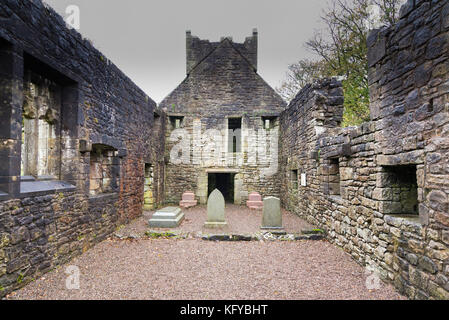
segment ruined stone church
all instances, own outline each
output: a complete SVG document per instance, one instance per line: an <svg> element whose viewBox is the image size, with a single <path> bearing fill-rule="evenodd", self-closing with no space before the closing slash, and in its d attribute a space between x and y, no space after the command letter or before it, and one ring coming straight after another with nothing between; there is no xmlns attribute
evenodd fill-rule
<svg viewBox="0 0 449 320"><path fill-rule="evenodd" d="M240 44L227 37L218 42L202 40L186 32L186 79L158 105L77 31L67 28L63 18L39 0L5 0L0 3L0 297L79 255L106 238L120 225L140 216L143 210L179 203L183 192L192 191L199 202L204 205L213 189L220 189L228 202L243 205L252 191L280 198L283 207L325 230L328 241L340 246L360 264L377 270L385 281L391 282L402 293L413 299L449 299L449 1L409 0L400 10L400 20L395 26L371 31L367 41L368 51L371 120L357 127L341 128L345 94L341 83L335 79L321 79L304 87L288 105L278 95L257 73L258 30Z"/></svg>

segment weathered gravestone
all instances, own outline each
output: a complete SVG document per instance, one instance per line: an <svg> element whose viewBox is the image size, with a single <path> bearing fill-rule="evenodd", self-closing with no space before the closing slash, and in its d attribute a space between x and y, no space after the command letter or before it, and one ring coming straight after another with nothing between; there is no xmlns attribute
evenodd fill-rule
<svg viewBox="0 0 449 320"><path fill-rule="evenodd" d="M184 214L180 208L174 207L166 207L154 213L152 217L149 221L150 227L157 228L174 228L178 227L184 218Z"/></svg>
<svg viewBox="0 0 449 320"><path fill-rule="evenodd" d="M280 199L275 197L268 197L264 198L263 205L263 212L262 229L268 229L281 230L283 229L282 222L282 215L280 207Z"/></svg>
<svg viewBox="0 0 449 320"><path fill-rule="evenodd" d="M226 226L227 222L225 220L225 200L222 194L219 190L215 189L210 195L208 199L207 206L207 220L205 223L205 228L220 228Z"/></svg>

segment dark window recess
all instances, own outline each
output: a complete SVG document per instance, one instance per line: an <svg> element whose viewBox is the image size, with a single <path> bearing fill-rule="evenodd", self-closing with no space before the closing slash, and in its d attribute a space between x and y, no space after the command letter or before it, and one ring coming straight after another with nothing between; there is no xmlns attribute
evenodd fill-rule
<svg viewBox="0 0 449 320"><path fill-rule="evenodd" d="M273 129L279 125L278 118L279 117L273 116L266 116L262 117L263 128L266 130L270 130Z"/></svg>
<svg viewBox="0 0 449 320"><path fill-rule="evenodd" d="M236 153L241 152L241 136L242 122L242 118L229 118L228 121L228 129L229 135L228 140L229 138L228 147L228 152L232 153Z"/></svg>
<svg viewBox="0 0 449 320"><path fill-rule="evenodd" d="M385 214L395 214L407 216L419 216L418 201L418 191L416 169L417 171L416 165L401 165L399 166L384 166L381 179L382 188L380 195L382 202L380 211Z"/></svg>
<svg viewBox="0 0 449 320"><path fill-rule="evenodd" d="M329 168L328 167L329 172L328 177L329 195L340 195L340 170L339 159L337 158L332 158L334 159L330 159Z"/></svg>
<svg viewBox="0 0 449 320"><path fill-rule="evenodd" d="M169 118L172 129L178 129L182 127L183 125L184 117L180 116L170 116Z"/></svg>

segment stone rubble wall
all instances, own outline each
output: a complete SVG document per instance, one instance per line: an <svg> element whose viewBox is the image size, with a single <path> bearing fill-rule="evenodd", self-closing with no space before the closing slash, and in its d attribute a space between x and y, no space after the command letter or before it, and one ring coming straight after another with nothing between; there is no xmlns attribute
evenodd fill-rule
<svg viewBox="0 0 449 320"><path fill-rule="evenodd" d="M11 126L2 126L0 156L8 155L9 159L20 159L20 137L15 128L20 127L23 101L23 70L31 65L45 66L42 72L61 75L66 79L71 79L71 101L77 100L77 109L62 114L63 126L70 126L70 136L63 128L61 140L61 179L72 186L59 191L33 192L26 195L20 191L20 166L15 165L15 160L2 162L0 177L6 170L8 183L0 194L0 297L5 295L80 254L104 239L120 225L142 214L144 178L144 163L153 163L155 175L155 195L157 204L162 203L163 189L164 163L160 159L164 149L164 127L163 122L153 130L156 104L86 39L74 30L68 28L60 15L39 0L6 0L0 2L0 76L2 86L0 94L10 100L11 104L2 105L2 116L11 117ZM102 144L115 148L120 167L118 192L89 196L90 151L92 144ZM15 109L12 116L6 112L12 104ZM63 121L68 117L74 120L68 124ZM162 120L164 115L159 112Z"/></svg>
<svg viewBox="0 0 449 320"><path fill-rule="evenodd" d="M331 88L328 80L305 88L281 116L281 163L283 178L282 203L288 209L326 230L329 239L349 253L353 258L372 272L377 272L381 278L394 284L401 293L413 299L449 299L449 210L448 206L449 186L448 156L449 132L449 1L408 1L402 8L400 21L394 27L374 31L368 36L370 76L371 121L357 127L343 128L331 125L323 130L316 130L316 123L323 115L323 105L315 98L322 95L322 86L327 86L329 101ZM414 218L391 214L398 209L394 204L409 191L390 184L389 176L391 170L407 167L416 168L417 200L419 204L419 215ZM307 175L307 187L299 185L297 190L292 188L288 172L295 169ZM340 195L332 195L330 191L333 175L332 159L338 159L339 167ZM340 120L340 110L335 117Z"/></svg>

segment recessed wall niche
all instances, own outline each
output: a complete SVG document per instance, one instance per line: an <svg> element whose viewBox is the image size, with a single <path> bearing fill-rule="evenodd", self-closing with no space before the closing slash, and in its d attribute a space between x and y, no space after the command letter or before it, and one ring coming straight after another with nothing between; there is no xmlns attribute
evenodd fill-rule
<svg viewBox="0 0 449 320"><path fill-rule="evenodd" d="M120 159L117 155L117 150L110 146L99 144L92 145L92 150L90 154L90 171L89 178L90 182L89 193L92 196L103 194L118 192L120 183Z"/></svg>

